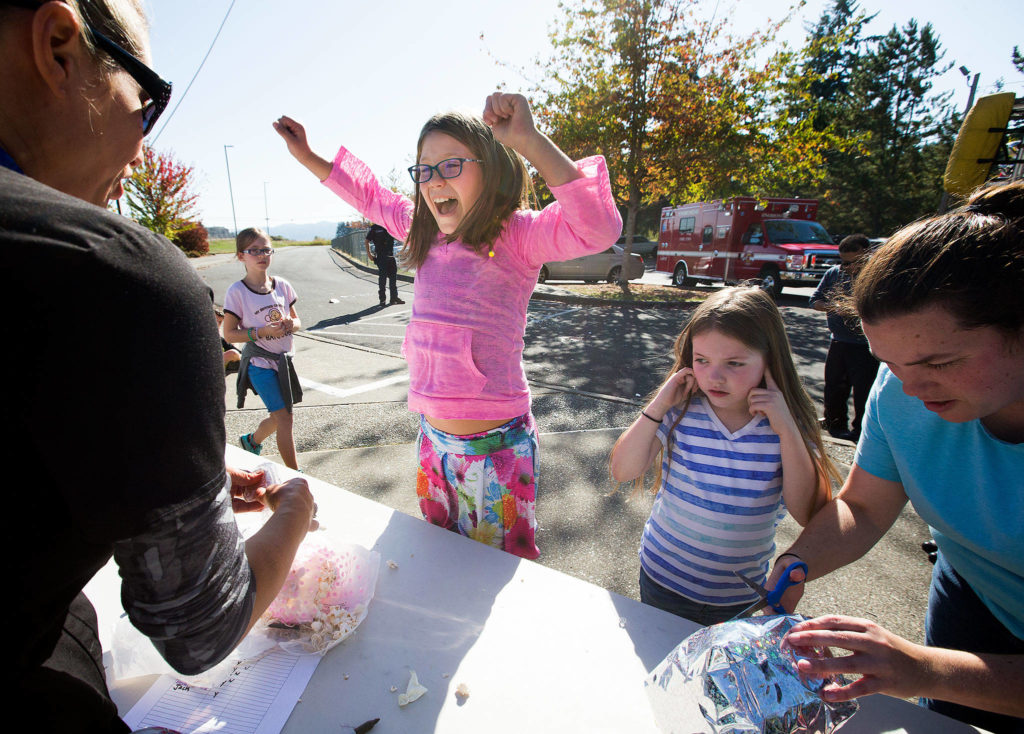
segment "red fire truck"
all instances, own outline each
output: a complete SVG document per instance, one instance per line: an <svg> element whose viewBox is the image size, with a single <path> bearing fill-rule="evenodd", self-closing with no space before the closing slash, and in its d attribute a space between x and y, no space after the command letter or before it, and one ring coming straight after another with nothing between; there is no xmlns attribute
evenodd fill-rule
<svg viewBox="0 0 1024 734"><path fill-rule="evenodd" d="M840 262L837 248L824 228L816 220L818 201L809 199L736 197L732 199L688 204L662 209L656 270L671 273L675 286L690 285L697 281L721 281L732 283L749 279L759 279L763 287L775 296L780 294L784 285L815 286L827 268Z"/></svg>

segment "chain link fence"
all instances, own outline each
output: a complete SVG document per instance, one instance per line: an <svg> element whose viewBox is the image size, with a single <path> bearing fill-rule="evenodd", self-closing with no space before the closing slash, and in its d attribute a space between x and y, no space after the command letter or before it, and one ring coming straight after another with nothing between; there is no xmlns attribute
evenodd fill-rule
<svg viewBox="0 0 1024 734"><path fill-rule="evenodd" d="M375 263L369 260L365 244L368 228L351 231L339 237L335 237L331 242L332 249L345 254L369 267L376 267ZM401 241L397 241L396 254L402 246ZM399 273L406 275L412 274L400 268Z"/></svg>
<svg viewBox="0 0 1024 734"><path fill-rule="evenodd" d="M346 254L364 264L370 266L372 265L367 256L365 241L368 229L360 229L351 231L339 237L334 238L331 242L331 246L333 249Z"/></svg>

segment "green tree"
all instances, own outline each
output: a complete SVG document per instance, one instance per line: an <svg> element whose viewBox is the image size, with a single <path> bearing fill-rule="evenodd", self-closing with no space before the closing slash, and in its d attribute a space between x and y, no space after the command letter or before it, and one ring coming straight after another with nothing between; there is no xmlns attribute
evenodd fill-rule
<svg viewBox="0 0 1024 734"><path fill-rule="evenodd" d="M809 94L814 103L813 113L815 129L824 129L836 123L851 102L850 85L853 72L856 67L862 47L866 41L863 35L865 27L877 14L869 16L859 10L857 0L833 0L832 6L825 9L816 24L808 29L802 73L807 77Z"/></svg>
<svg viewBox="0 0 1024 734"><path fill-rule="evenodd" d="M540 66L548 75L534 90L533 101L541 123L560 147L574 157L601 152L608 161L614 195L625 211L624 235L630 243L642 208L669 199L679 201L747 193L762 195L774 193L773 188L820 177L822 154L833 141L827 131L816 131L799 109L807 106L805 77L799 73L798 56L785 48L774 48L772 40L781 24L774 24L746 38L735 39L726 33L727 19L710 20L698 17L699 0L575 0L563 3L551 35L553 55Z"/></svg>
<svg viewBox="0 0 1024 734"><path fill-rule="evenodd" d="M147 146L143 148L143 160L141 165L133 170L132 176L125 181L125 194L130 213L133 219L155 232L173 240L176 232L193 227L191 219L199 196L193 193L194 169L176 161L171 153L159 153Z"/></svg>
<svg viewBox="0 0 1024 734"><path fill-rule="evenodd" d="M950 94L935 95L931 93L934 79L947 70L948 65L940 65L944 52L929 23L921 27L912 19L901 28L895 26L860 57L850 80L850 103L844 114L843 127L851 133L864 135L859 153L834 160L829 180L837 184L830 201L835 217L831 225L842 230L866 229L873 234L886 234L936 209L941 193L941 179L956 130L955 114L949 104Z"/></svg>
<svg viewBox="0 0 1024 734"><path fill-rule="evenodd" d="M875 16L865 14L854 0L833 0L813 27L808 28L804 69L813 102L812 116L816 127L830 126L837 138L845 141L845 146L835 146L825 155L825 179L806 193L821 200L820 218L833 231L884 234L935 210L941 196L941 177L960 120L949 104L950 95L932 94L933 80L949 67L942 64L943 50L930 25L919 27L914 19L879 36L864 36L865 25Z"/></svg>

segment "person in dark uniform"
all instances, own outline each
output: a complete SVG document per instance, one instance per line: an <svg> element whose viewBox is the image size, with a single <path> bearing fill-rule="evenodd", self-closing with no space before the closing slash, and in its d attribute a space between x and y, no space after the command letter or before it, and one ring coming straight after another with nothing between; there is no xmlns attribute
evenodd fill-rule
<svg viewBox="0 0 1024 734"><path fill-rule="evenodd" d="M387 305L385 286L388 280L390 287L390 305L405 304L403 300L398 297L397 284L397 263L394 253L396 241L384 227L373 223L367 232L365 243L367 254L370 260L376 263L378 270L379 299L381 307Z"/></svg>
<svg viewBox="0 0 1024 734"><path fill-rule="evenodd" d="M869 256L870 242L864 234L846 236L839 244L840 264L829 269L810 298L809 305L816 310L827 312L827 322L831 337L825 364L824 413L823 428L833 436L855 442L859 440L867 396L875 379L879 363L871 353L867 340L856 319L850 319L837 312L833 302L835 298L849 295L854 281ZM848 423L848 403L852 391L854 410L852 426Z"/></svg>

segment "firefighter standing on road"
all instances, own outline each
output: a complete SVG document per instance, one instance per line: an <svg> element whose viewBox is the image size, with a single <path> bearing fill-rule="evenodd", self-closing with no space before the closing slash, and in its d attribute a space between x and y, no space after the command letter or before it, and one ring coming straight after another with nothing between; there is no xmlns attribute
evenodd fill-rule
<svg viewBox="0 0 1024 734"><path fill-rule="evenodd" d="M870 352L868 343L858 323L852 323L834 311L831 306L832 297L850 294L854 279L867 259L870 242L864 234L855 234L844 238L839 245L841 264L831 267L824 275L809 301L810 306L816 310L828 312L827 321L831 339L825 363L824 408L823 427L834 437L855 441L859 439L866 400L876 375L879 363ZM853 391L854 413L852 427L848 423L848 402Z"/></svg>
<svg viewBox="0 0 1024 734"><path fill-rule="evenodd" d="M366 235L365 244L368 257L378 266L379 300L381 307L387 305L385 288L386 282L389 281L390 289L390 305L405 304L398 296L397 285L397 262L394 254L395 240L385 228L376 224L372 224Z"/></svg>

